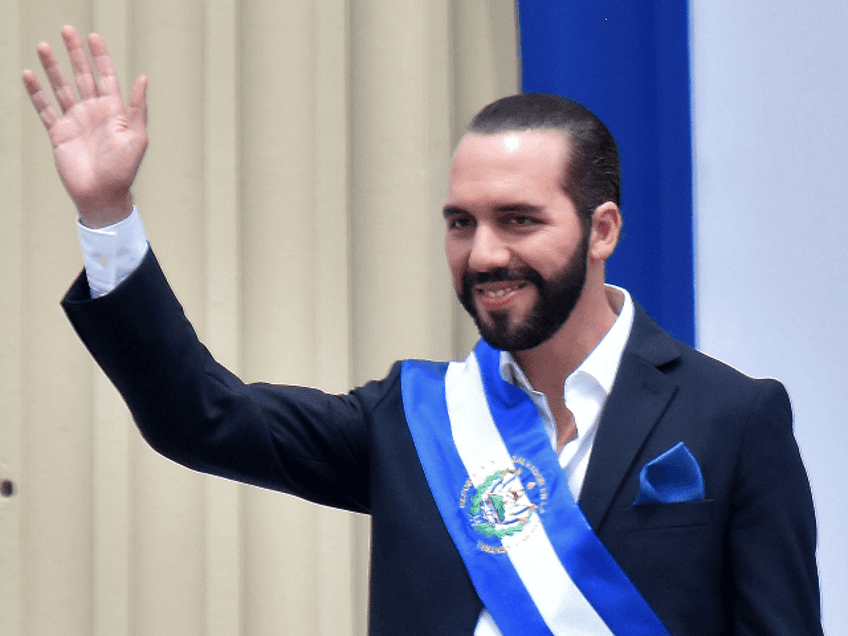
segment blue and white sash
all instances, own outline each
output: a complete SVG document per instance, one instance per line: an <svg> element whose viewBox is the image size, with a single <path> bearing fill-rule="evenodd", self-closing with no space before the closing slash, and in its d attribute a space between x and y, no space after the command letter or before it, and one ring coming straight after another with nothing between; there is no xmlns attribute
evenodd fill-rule
<svg viewBox="0 0 848 636"><path fill-rule="evenodd" d="M500 353L481 341L464 362L441 363L404 361L401 378L405 414L425 475L445 524L462 557L479 596L504 635L548 634L559 635L669 636L665 628L599 540L572 497L565 476L534 404L524 392L500 378Z"/></svg>

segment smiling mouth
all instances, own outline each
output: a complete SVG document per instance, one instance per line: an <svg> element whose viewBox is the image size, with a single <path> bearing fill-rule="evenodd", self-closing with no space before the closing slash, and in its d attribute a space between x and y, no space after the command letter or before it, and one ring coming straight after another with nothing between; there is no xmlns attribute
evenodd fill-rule
<svg viewBox="0 0 848 636"><path fill-rule="evenodd" d="M487 308L493 309L503 307L508 304L527 283L515 281L510 282L492 283L482 284L475 287L475 291Z"/></svg>

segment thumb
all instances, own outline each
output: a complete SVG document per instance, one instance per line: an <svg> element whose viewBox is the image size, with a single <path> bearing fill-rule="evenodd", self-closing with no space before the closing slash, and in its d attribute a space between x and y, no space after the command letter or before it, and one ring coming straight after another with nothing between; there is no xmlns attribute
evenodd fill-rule
<svg viewBox="0 0 848 636"><path fill-rule="evenodd" d="M130 115L133 122L141 125L142 128L146 127L147 119L147 112L146 93L148 81L148 76L140 76L136 81L133 87L130 100Z"/></svg>

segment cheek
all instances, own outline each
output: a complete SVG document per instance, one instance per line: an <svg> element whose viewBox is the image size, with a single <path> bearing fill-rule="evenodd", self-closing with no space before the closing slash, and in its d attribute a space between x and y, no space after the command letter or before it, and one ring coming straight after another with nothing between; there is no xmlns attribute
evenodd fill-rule
<svg viewBox="0 0 848 636"><path fill-rule="evenodd" d="M582 234L576 233L564 233L552 234L539 241L524 254L527 264L535 269L546 278L559 272L571 262L575 255L581 248Z"/></svg>
<svg viewBox="0 0 848 636"><path fill-rule="evenodd" d="M463 242L453 239L449 236L445 237L445 253L448 266L450 270L453 282L455 287L459 288L462 277L466 270L468 258L468 251L465 247Z"/></svg>

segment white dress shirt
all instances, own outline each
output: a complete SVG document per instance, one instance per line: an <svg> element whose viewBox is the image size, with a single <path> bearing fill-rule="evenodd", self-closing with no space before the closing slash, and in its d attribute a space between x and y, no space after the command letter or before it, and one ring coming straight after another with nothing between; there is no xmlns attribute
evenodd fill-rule
<svg viewBox="0 0 848 636"><path fill-rule="evenodd" d="M577 431L577 436L565 445L559 455L559 462L568 476L570 491L576 501L579 497L597 427L602 411L615 379L623 352L632 327L634 311L632 301L627 290L607 284L607 295L621 298L617 319L604 337L581 364L567 378L563 388L563 402L573 415ZM551 410L545 395L533 388L511 354L507 352L501 352L501 375L505 380L522 389L531 397L544 421L553 448L557 447L557 431Z"/></svg>
<svg viewBox="0 0 848 636"><path fill-rule="evenodd" d="M77 221L77 228L88 282L92 297L96 298L111 291L140 265L148 249L148 242L137 208L133 207L131 215L118 223L102 228L90 228Z"/></svg>

